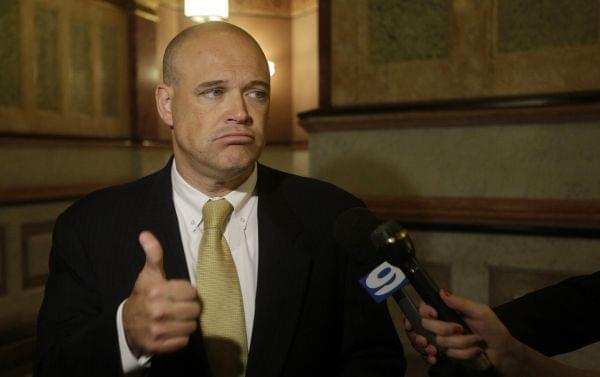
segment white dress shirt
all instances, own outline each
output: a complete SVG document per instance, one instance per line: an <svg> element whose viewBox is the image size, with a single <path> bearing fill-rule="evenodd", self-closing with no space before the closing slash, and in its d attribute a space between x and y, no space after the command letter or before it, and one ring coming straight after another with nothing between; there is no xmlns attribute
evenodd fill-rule
<svg viewBox="0 0 600 377"><path fill-rule="evenodd" d="M251 339L255 308L255 303L258 267L258 229L257 208L258 198L255 192L257 177L257 169L256 164L250 177L236 189L223 197L216 197L212 198L195 189L180 176L173 159L171 174L173 193L173 199L179 226L180 233L191 284L196 287L196 264L200 242L203 232L203 223L202 208L207 201L225 198L234 208L224 234L230 248L239 279L244 309L248 345L252 344ZM117 313L117 326L121 358L124 374L150 364L150 357L146 356L136 358L128 347L125 336L122 318L122 310L125 300L119 307Z"/></svg>

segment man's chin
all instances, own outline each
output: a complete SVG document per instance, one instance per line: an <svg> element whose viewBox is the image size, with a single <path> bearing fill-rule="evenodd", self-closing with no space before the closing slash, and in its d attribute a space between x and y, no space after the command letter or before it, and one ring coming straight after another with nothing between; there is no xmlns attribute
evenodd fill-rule
<svg viewBox="0 0 600 377"><path fill-rule="evenodd" d="M239 154L227 156L227 158L220 164L220 168L224 171L228 171L234 173L243 173L248 171L252 171L255 164L258 159L258 155L254 154Z"/></svg>

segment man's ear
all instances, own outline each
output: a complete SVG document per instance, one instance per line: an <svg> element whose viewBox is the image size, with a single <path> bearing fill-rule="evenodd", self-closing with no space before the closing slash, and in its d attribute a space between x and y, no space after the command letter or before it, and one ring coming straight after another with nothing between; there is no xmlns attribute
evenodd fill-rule
<svg viewBox="0 0 600 377"><path fill-rule="evenodd" d="M163 83L159 83L156 88L155 93L155 99L157 108L159 115L165 124L166 123L172 130L173 128L172 101L174 92L173 88Z"/></svg>

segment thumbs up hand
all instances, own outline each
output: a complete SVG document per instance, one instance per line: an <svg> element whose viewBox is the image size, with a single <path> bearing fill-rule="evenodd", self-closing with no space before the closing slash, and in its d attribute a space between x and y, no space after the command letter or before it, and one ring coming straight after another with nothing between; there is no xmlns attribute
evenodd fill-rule
<svg viewBox="0 0 600 377"><path fill-rule="evenodd" d="M200 313L200 306L196 289L186 280L166 280L163 265L163 249L159 242L153 234L147 231L142 231L139 236L139 241L146 255L146 262L138 276L132 292L123 307L123 325L127 342L132 352L136 356L166 353L172 352L187 346L190 334L197 329L197 320Z"/></svg>

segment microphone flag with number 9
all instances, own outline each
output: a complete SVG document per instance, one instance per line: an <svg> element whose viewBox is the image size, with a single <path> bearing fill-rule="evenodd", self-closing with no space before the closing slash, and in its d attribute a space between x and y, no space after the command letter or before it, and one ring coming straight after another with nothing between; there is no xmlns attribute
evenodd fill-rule
<svg viewBox="0 0 600 377"><path fill-rule="evenodd" d="M408 281L402 271L398 268L392 265L387 262L383 262L368 274L359 280L360 283L374 300L379 303L383 301L388 297L392 295L401 288L408 285Z"/></svg>

